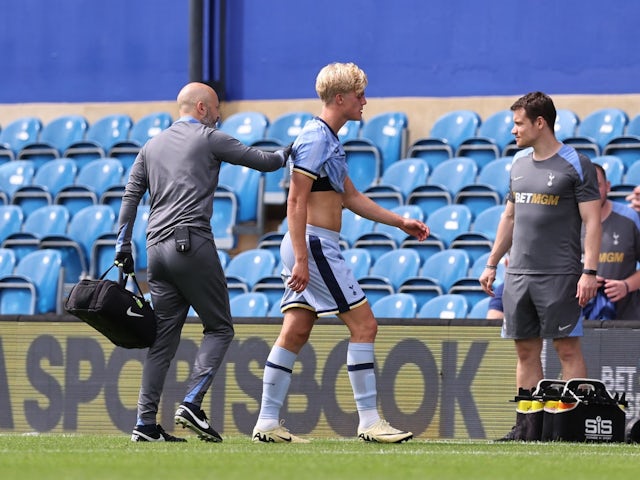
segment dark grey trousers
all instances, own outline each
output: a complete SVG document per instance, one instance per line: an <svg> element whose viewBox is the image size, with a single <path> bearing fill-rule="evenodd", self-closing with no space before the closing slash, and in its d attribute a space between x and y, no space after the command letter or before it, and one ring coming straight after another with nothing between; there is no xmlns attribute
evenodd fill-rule
<svg viewBox="0 0 640 480"><path fill-rule="evenodd" d="M148 279L152 301L157 320L157 336L154 344L149 348L144 364L138 402L138 423L155 424L158 406L169 367L180 343L181 332L190 307L195 309L203 324L203 338L195 359L185 399L199 406L222 362L234 335L225 276L213 240L196 235L192 231L190 251L177 253L173 236L167 240L148 248Z"/></svg>

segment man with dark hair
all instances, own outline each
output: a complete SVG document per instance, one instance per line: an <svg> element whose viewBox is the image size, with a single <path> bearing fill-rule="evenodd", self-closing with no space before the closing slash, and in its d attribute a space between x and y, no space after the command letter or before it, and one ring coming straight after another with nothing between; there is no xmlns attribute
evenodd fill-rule
<svg viewBox="0 0 640 480"><path fill-rule="evenodd" d="M597 292L596 277L600 244L600 203L595 169L589 159L556 139L554 132L556 112L552 99L542 92L532 92L518 99L512 106L514 125L512 132L521 150L515 155L510 175L510 186L505 211L499 224L495 241L485 269L479 279L484 291L493 296L493 286L498 261L509 251L509 264L506 270L503 296L504 316L502 337L514 339L518 358L516 376L517 389L531 391L543 377L541 354L544 338L551 338L560 360L563 378L586 377L586 368L580 345L581 325L580 317L581 309ZM523 417L518 415L516 426L502 440L525 440ZM585 224L584 246L584 265L581 261L581 225Z"/></svg>

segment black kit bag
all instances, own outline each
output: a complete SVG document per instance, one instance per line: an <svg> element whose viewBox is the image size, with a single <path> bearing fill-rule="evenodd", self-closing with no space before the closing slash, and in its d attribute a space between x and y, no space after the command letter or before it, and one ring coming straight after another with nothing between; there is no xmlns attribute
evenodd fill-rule
<svg viewBox="0 0 640 480"><path fill-rule="evenodd" d="M125 348L147 348L153 344L156 334L156 320L152 307L143 297L135 275L131 275L138 291L138 295L126 288L126 279L119 268L119 277L117 282L104 278L111 269L113 265L97 279L85 279L74 285L65 303L65 311L81 319L106 337L117 346Z"/></svg>
<svg viewBox="0 0 640 480"><path fill-rule="evenodd" d="M625 408L627 404L625 393L612 395L601 380L578 378L567 380L553 420L553 440L580 442L625 442Z"/></svg>

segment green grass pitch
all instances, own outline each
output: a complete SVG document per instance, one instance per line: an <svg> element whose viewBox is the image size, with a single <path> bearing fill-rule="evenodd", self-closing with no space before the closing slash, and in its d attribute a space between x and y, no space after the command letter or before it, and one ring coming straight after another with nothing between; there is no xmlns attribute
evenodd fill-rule
<svg viewBox="0 0 640 480"><path fill-rule="evenodd" d="M318 439L309 444L253 444L248 437L231 437L218 444L200 442L195 436L188 436L188 443L131 443L127 436L103 435L10 435L0 435L0 478L4 480L87 479L143 479L147 480L178 479L297 479L368 479L439 479L554 479L563 478L595 480L636 478L640 467L640 444L514 443L497 443L489 441L435 441L417 440L397 445L367 444L351 439Z"/></svg>

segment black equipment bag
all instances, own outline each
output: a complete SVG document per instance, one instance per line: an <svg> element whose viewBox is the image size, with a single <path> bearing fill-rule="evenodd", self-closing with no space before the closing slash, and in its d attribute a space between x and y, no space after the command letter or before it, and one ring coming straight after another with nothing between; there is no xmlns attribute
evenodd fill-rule
<svg viewBox="0 0 640 480"><path fill-rule="evenodd" d="M147 348L153 344L156 334L156 321L152 307L144 298L135 275L131 275L138 290L138 294L126 289L126 279L119 268L119 282L109 280L104 278L111 269L113 265L97 279L85 279L74 285L65 303L65 311L81 319L106 337L117 346L125 348Z"/></svg>
<svg viewBox="0 0 640 480"><path fill-rule="evenodd" d="M625 408L627 404L625 393L612 395L601 380L578 378L567 380L555 413L553 417L553 432L551 440L582 442L623 442L625 438ZM545 416L545 422L549 419Z"/></svg>

